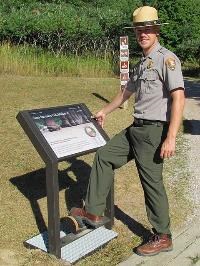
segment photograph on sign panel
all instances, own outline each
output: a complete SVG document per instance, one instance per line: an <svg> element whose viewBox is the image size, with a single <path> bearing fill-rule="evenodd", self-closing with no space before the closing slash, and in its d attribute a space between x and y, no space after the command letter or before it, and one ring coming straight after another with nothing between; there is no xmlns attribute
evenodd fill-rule
<svg viewBox="0 0 200 266"><path fill-rule="evenodd" d="M69 106L58 108L49 109L30 112L32 118L39 129L58 158L63 157L93 149L103 146L106 142L98 130L91 121L84 109L81 105L72 105L74 106Z"/></svg>

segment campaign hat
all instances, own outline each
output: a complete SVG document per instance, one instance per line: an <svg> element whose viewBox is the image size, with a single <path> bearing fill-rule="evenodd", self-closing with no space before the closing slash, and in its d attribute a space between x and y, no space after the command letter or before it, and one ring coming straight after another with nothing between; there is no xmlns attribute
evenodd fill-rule
<svg viewBox="0 0 200 266"><path fill-rule="evenodd" d="M136 28L148 26L159 26L164 25L169 23L161 23L160 19L158 17L158 12L156 8L149 6L143 6L138 8L133 12L133 26L131 27L126 27L129 28Z"/></svg>

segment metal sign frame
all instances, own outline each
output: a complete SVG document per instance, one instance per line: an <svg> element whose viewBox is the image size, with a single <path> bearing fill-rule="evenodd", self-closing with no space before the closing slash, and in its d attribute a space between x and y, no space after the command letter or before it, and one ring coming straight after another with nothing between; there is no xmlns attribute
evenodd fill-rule
<svg viewBox="0 0 200 266"><path fill-rule="evenodd" d="M59 203L59 195L58 172L58 163L64 161L70 157L75 157L93 152L97 150L98 148L91 149L58 158L53 150L37 126L31 114L34 112L47 111L59 111L65 108L76 106L80 106L84 111L86 113L89 120L95 127L104 139L108 142L109 138L105 132L97 122L96 120L92 118L92 114L84 103L79 104L61 106L39 109L27 110L19 112L16 118L44 162L46 166L46 181L47 197L48 219L48 235L49 243L48 252L54 255L59 258L61 258L60 224ZM109 218L110 222L104 226L106 226L106 228L111 229L114 222L114 184L113 184L107 198L107 202L105 215Z"/></svg>

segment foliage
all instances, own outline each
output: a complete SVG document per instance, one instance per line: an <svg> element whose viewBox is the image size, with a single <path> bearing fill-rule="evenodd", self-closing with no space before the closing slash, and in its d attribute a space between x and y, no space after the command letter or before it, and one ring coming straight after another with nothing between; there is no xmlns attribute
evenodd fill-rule
<svg viewBox="0 0 200 266"><path fill-rule="evenodd" d="M95 56L106 56L112 52L114 61L118 59L119 37L124 34L129 35L131 55L138 54L139 50L132 32L123 28L132 24L132 13L135 8L142 5L150 5L158 8L161 21L165 22L169 22L169 25L163 26L161 30L161 43L176 53L183 60L187 60L193 58L199 58L200 42L200 1L198 0L142 0L58 0L29 0L25 1L21 0L3 0L0 4L0 41L9 41L14 44L28 44L34 47L42 47L52 52L57 56L63 53L79 55L87 53L92 51Z"/></svg>
<svg viewBox="0 0 200 266"><path fill-rule="evenodd" d="M159 0L157 5L161 16L165 21L169 22L168 26L163 27L162 34L162 39L167 47L175 51L182 59L199 58L200 44L200 16L199 18L200 10L200 0L175 0L177 1L169 0L167 1L163 0Z"/></svg>
<svg viewBox="0 0 200 266"><path fill-rule="evenodd" d="M13 0L0 6L2 14L0 36L1 40L9 40L13 43L17 44L28 43L34 46L40 46L53 52L57 55L64 51L77 54L77 55L87 51L96 51L97 55L104 53L108 51L116 50L118 45L118 39L124 25L126 25L129 20L130 6L134 6L138 1L131 0L127 1L124 0L116 3L116 1L66 1L43 1L39 2L33 1L27 4L20 4L20 0L16 1L16 5L12 6Z"/></svg>

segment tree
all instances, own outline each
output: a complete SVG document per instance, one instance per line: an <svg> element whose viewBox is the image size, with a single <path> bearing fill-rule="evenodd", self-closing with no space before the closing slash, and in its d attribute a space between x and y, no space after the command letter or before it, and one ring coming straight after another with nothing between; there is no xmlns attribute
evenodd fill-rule
<svg viewBox="0 0 200 266"><path fill-rule="evenodd" d="M191 57L196 57L196 51L197 53L199 48L200 24L200 16L199 18L200 10L200 0L175 0L177 1L169 0L168 1L162 0L157 1L159 12L161 17L164 22L169 22L169 25L163 26L162 31L162 37L161 41L165 43L167 47L175 51L183 60L187 59ZM191 47L191 42L193 43L192 48L189 53L185 51Z"/></svg>

